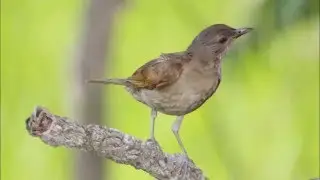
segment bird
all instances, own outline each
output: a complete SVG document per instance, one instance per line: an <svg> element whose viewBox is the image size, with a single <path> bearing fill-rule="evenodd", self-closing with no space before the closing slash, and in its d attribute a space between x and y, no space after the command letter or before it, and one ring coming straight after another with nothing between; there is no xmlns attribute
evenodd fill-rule
<svg viewBox="0 0 320 180"><path fill-rule="evenodd" d="M189 157L180 137L179 132L184 116L194 111L204 104L217 90L221 82L221 62L229 48L235 40L251 31L254 28L233 28L225 24L215 24L205 28L196 36L188 47L183 51L171 53L162 53L156 58L146 63L139 68L130 76L126 78L92 79L87 82L91 83L114 84L124 86L127 91L133 96L133 98L151 108L150 123L150 139L155 141L154 130L155 132L155 122L158 112L169 115L177 116L171 128L174 135L183 153Z"/></svg>

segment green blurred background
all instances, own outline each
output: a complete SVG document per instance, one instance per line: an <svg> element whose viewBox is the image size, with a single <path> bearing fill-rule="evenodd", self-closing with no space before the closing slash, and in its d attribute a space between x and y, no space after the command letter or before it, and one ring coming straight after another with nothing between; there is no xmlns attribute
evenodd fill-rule
<svg viewBox="0 0 320 180"><path fill-rule="evenodd" d="M180 51L186 48L196 34L206 26L217 23L224 23L234 27L255 26L255 32L238 40L223 61L223 80L216 94L201 108L186 117L182 125L181 136L191 157L210 179L231 180L305 180L319 176L319 0L226 0L222 1L214 0L199 1L195 0L138 0L125 2L114 17L109 52L106 77L126 77L142 64L164 52ZM74 150L62 148L53 148L43 144L39 139L33 138L26 133L24 120L29 116L36 105L41 105L60 115L72 117L72 97L73 91L71 73L75 51L81 31L86 8L90 1L64 0L1 0L1 180L65 180L74 179ZM136 101L121 87L110 86L101 88L107 93L105 100L107 112L108 125L144 139L149 136L149 109ZM175 117L159 115L156 125L156 137L166 152L174 153L181 151L170 129ZM131 167L104 160L107 165L104 176L107 180L138 179L152 179L149 175Z"/></svg>

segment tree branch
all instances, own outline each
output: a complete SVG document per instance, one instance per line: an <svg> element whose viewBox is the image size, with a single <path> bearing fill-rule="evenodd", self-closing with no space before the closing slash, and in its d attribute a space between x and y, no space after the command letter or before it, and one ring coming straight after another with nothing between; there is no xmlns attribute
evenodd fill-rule
<svg viewBox="0 0 320 180"><path fill-rule="evenodd" d="M118 163L130 165L138 169L140 169L148 173L155 178L163 180L171 179L192 180L201 180L205 178L201 170L190 160L181 154L168 154L163 152L157 142L149 140L144 142L134 137L111 128L104 127L97 125L82 125L65 117L61 117L53 114L41 107L36 107L34 112L32 114L26 121L26 127L30 135L41 138L40 139L45 143L51 146L64 146L68 148L73 148L96 153L98 155L112 160Z"/></svg>

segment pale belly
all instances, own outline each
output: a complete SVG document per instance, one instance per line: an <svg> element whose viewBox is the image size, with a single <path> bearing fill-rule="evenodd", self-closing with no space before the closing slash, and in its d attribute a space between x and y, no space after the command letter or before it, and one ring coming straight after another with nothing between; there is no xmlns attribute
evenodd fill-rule
<svg viewBox="0 0 320 180"><path fill-rule="evenodd" d="M132 94L134 98L143 103L156 110L165 114L172 115L184 115L189 113L195 110L201 106L206 100L212 96L217 87L219 82L218 77L216 80L212 78L209 82L194 81L191 83L184 83L183 81L177 82L169 87L164 89L158 90L151 90L143 89L133 92L132 89L126 89Z"/></svg>
<svg viewBox="0 0 320 180"><path fill-rule="evenodd" d="M144 90L141 92L141 96L142 102L143 102L150 107L156 109L156 110L165 114L172 115L184 115L189 113L193 111L202 105L207 98L204 94L196 93L190 94L184 93L180 93L169 95L167 93L163 93L155 91L149 91Z"/></svg>

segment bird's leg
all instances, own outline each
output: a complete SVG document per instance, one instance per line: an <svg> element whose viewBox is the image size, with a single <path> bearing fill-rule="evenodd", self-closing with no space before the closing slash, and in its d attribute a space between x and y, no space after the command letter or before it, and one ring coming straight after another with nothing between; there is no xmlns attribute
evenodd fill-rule
<svg viewBox="0 0 320 180"><path fill-rule="evenodd" d="M172 126L172 130L178 142L180 147L186 156L188 157L187 153L184 147L179 134L179 130L184 117L185 116L177 116L176 120L175 121Z"/></svg>
<svg viewBox="0 0 320 180"><path fill-rule="evenodd" d="M151 140L155 140L154 134L155 120L157 116L157 111L154 109L151 110L150 125L150 138Z"/></svg>

